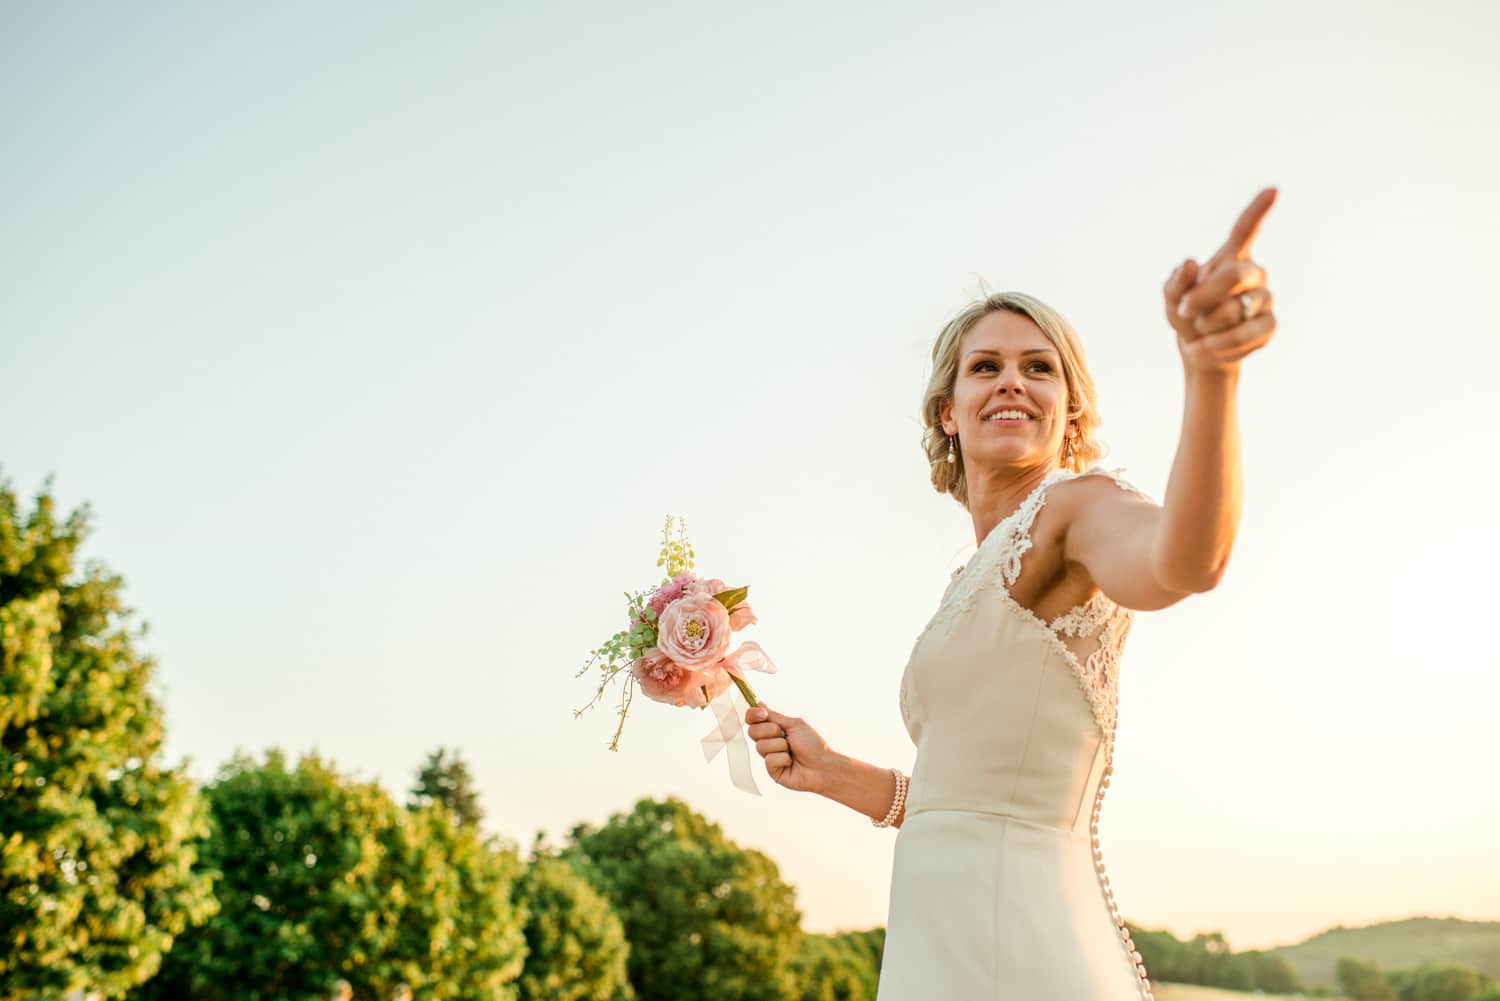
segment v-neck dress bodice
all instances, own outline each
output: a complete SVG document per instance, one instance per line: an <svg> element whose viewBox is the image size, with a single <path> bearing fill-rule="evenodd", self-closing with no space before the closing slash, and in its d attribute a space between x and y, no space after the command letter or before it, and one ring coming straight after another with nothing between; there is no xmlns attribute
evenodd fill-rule
<svg viewBox="0 0 1500 1001"><path fill-rule="evenodd" d="M1031 545L1030 530L1053 484L1080 475L1109 475L1122 489L1136 490L1113 472L1095 468L1081 474L1060 470L1047 477L1015 511L988 534L967 564L955 572L932 619L918 637L900 683L900 708L917 751L902 826L898 832L878 1001L1052 1001L1151 1001L1147 973L1116 906L1099 850L1098 822L1112 767L1120 656L1132 616L1102 593L1048 622L1016 601L1011 593Z"/></svg>

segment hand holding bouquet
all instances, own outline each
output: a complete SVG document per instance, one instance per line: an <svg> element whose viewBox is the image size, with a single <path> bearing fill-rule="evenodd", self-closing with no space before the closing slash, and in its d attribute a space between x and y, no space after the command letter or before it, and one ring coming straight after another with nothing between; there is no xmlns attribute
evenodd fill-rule
<svg viewBox="0 0 1500 1001"><path fill-rule="evenodd" d="M729 746L731 775L736 785L758 795L749 766L748 748L739 724L746 707L730 689L732 683L750 706L759 704L743 673L748 669L774 673L777 669L757 643L748 640L731 652L731 634L759 621L747 601L748 587L728 588L722 579L699 577L693 570L693 552L679 518L675 539L670 515L663 526L662 549L657 565L665 569L665 578L657 587L626 594L628 626L591 653L579 676L596 666L604 673L593 701L575 713L575 718L599 701L609 684L622 674L625 678L620 705L620 721L609 747L616 751L635 685L651 700L681 707L712 708L719 723L702 741L706 759L711 761L721 747Z"/></svg>

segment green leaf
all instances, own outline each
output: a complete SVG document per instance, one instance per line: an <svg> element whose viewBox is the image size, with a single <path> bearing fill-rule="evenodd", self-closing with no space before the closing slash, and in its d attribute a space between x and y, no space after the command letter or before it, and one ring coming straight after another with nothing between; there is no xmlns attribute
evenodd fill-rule
<svg viewBox="0 0 1500 1001"><path fill-rule="evenodd" d="M731 609L740 603L746 600L748 593L748 586L728 590L713 596L727 609Z"/></svg>

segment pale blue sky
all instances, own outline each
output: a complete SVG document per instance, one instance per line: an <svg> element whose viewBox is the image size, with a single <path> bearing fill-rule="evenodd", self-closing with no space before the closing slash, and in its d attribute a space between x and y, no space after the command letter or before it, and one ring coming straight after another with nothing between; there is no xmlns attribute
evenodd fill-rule
<svg viewBox="0 0 1500 1001"><path fill-rule="evenodd" d="M783 669L757 686L769 704L809 719L841 751L910 770L895 688L911 644L974 538L967 515L927 486L916 413L932 336L983 280L1048 299L1082 331L1100 389L1110 460L1159 497L1176 441L1181 379L1158 288L1183 256L1209 254L1260 186L1282 189L1256 247L1277 297L1280 332L1242 381L1248 506L1232 570L1219 591L1138 619L1123 666L1117 769L1103 815L1104 854L1125 915L1181 934L1222 928L1238 948L1286 942L1328 926L1424 913L1500 919L1500 864L1493 859L1500 660L1486 632L1494 590L1496 308L1500 6L1481 2L1413 7L1278 2L1232 6L1134 5L642 5L8 5L0 15L0 338L0 465L23 494L54 473L59 497L97 510L92 552L125 576L158 658L172 753L205 778L237 748L314 749L401 792L425 750L457 744L474 764L492 829L518 841L606 817L644 795L677 794L779 862L814 930L883 923L893 836L833 803L776 789L746 797L696 747L708 717L645 703L611 755L609 710L573 720L590 689L573 671L618 622L621 590L651 583L661 518L685 514L704 571L752 586L760 640Z"/></svg>

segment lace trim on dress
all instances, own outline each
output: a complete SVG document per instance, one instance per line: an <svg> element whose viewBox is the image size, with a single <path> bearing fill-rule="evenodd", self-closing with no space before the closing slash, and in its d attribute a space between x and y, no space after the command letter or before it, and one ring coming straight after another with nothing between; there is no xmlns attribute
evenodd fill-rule
<svg viewBox="0 0 1500 1001"><path fill-rule="evenodd" d="M1020 576L1022 557L1032 548L1031 529L1046 500L1046 490L1051 484L1088 475L1108 475L1120 488L1151 499L1119 474L1123 471L1095 467L1082 473L1059 469L1046 476L1013 513L993 528L967 563L955 570L940 605L920 636L967 611L980 596L993 589L1002 605L1042 629L1052 647L1069 667L1086 699L1105 742L1106 760L1111 760L1117 716L1119 662L1132 620L1132 612L1119 606L1101 592L1049 623L1015 600L1009 591ZM1080 639L1097 635L1098 646L1082 663L1061 637ZM900 692L903 718L907 716L904 681Z"/></svg>
<svg viewBox="0 0 1500 1001"><path fill-rule="evenodd" d="M1048 628L1045 622L1030 609L1017 602L1008 592L1001 591L1000 601L1003 605L1022 618L1037 625L1044 633L1049 644L1068 666L1089 706L1093 717L1103 736L1106 762L1112 760L1114 736L1117 725L1117 675L1112 665L1091 677L1088 671L1057 633Z"/></svg>
<svg viewBox="0 0 1500 1001"><path fill-rule="evenodd" d="M1106 622L1117 606L1101 591L1097 593L1085 603L1058 617L1048 624L1048 628L1063 635L1079 638L1092 634Z"/></svg>

